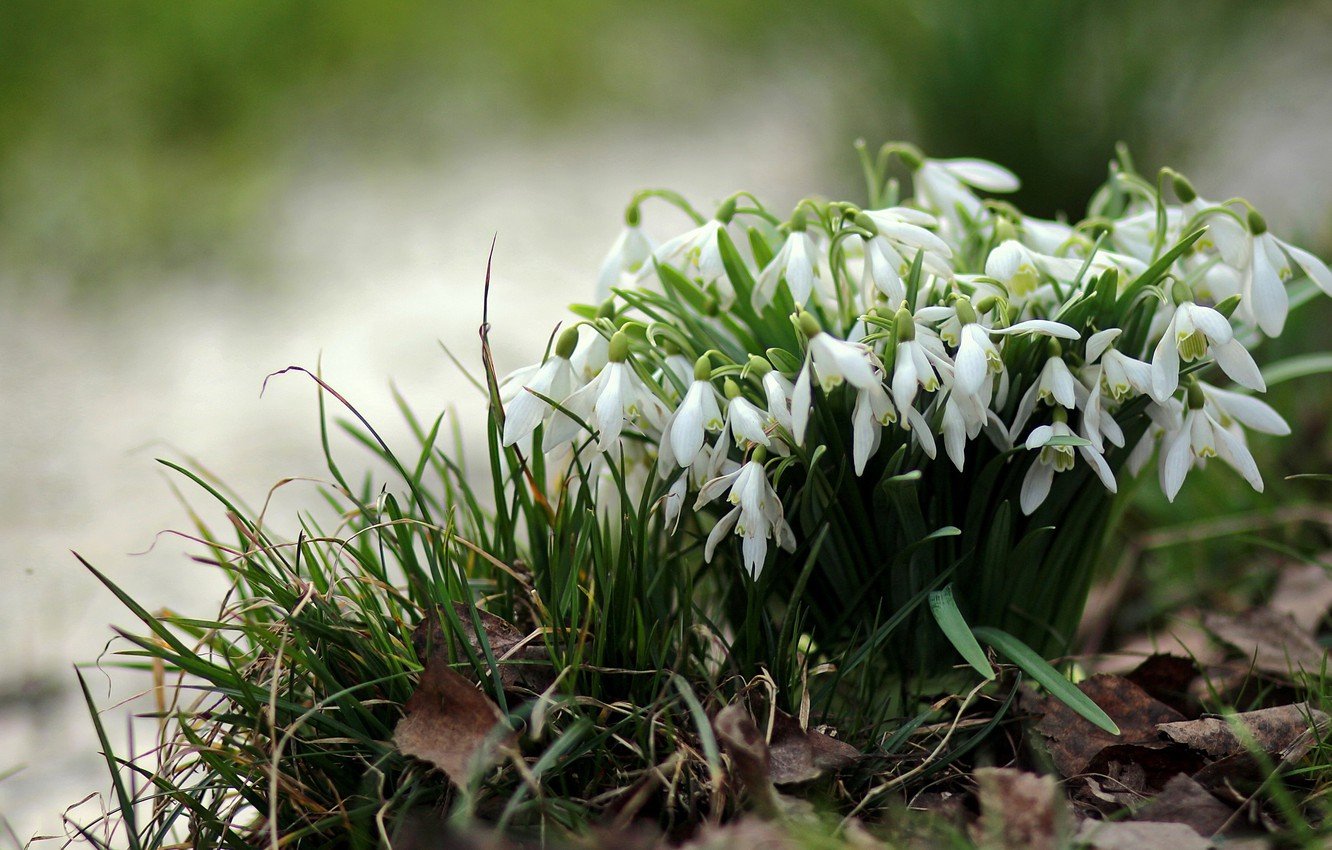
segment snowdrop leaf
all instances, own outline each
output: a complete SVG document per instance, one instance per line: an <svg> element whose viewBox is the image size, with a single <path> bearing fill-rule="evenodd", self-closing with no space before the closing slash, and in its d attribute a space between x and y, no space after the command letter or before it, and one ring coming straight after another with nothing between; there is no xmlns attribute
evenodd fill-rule
<svg viewBox="0 0 1332 850"><path fill-rule="evenodd" d="M1194 244L1206 232L1205 228L1201 228L1184 237L1124 288L1116 303L1117 310L1121 312L1148 286L1157 283L1169 270L1178 258Z"/></svg>
<svg viewBox="0 0 1332 850"><path fill-rule="evenodd" d="M995 678L995 673L987 658L958 607L950 584L939 590L931 592L929 599L931 612L940 629L962 656L983 678L990 680Z"/></svg>
<svg viewBox="0 0 1332 850"><path fill-rule="evenodd" d="M971 630L976 638L988 644L1044 687L1051 695L1085 719L1113 735L1120 735L1120 730L1116 723L1094 702L1067 678L1027 645L1007 632L991 627L976 627Z"/></svg>

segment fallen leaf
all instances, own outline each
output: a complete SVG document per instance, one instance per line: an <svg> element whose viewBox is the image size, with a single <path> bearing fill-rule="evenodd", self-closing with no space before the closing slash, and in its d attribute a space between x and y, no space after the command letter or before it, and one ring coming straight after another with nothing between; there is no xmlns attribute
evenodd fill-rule
<svg viewBox="0 0 1332 850"><path fill-rule="evenodd" d="M471 682L450 668L441 654L428 659L416 689L405 704L405 714L394 729L394 741L398 749L406 755L428 762L441 770L457 785L465 784L473 769L479 770L494 763L501 747L512 742L515 734L505 726L505 717L494 703Z"/></svg>
<svg viewBox="0 0 1332 850"><path fill-rule="evenodd" d="M1069 813L1064 799L1054 778L1007 768L982 768L975 770L981 814L978 826L980 847L996 850L1052 850L1065 846L1069 831Z"/></svg>
<svg viewBox="0 0 1332 850"><path fill-rule="evenodd" d="M769 783L769 770L770 756L768 746L746 706L738 701L725 706L711 722L717 738L734 765L736 774L751 792L766 797L770 794Z"/></svg>
<svg viewBox="0 0 1332 850"><path fill-rule="evenodd" d="M819 731L803 729L794 717L779 711L775 713L768 747L770 754L769 775L774 785L792 784L809 781L852 764L861 754L854 746Z"/></svg>
<svg viewBox="0 0 1332 850"><path fill-rule="evenodd" d="M807 782L851 764L861 754L856 748L819 731L803 729L795 718L781 711L775 712L771 732L766 741L744 702L735 702L723 708L713 721L714 730L736 767L736 771L752 792L768 784L783 785Z"/></svg>
<svg viewBox="0 0 1332 850"><path fill-rule="evenodd" d="M1313 632L1332 607L1332 578L1327 569L1319 564L1302 564L1288 567L1279 574L1277 584L1268 605L1276 613L1288 615L1304 631Z"/></svg>
<svg viewBox="0 0 1332 850"><path fill-rule="evenodd" d="M1075 838L1074 845L1094 850L1143 850L1147 848L1169 848L1173 850L1210 850L1216 846L1186 825L1175 823L1145 822L1109 822L1089 820L1083 822Z"/></svg>
<svg viewBox="0 0 1332 850"><path fill-rule="evenodd" d="M1235 732L1231 722L1239 722L1249 731L1255 745L1269 756L1285 761L1295 761L1303 757L1315 743L1313 729L1326 730L1329 722L1329 716L1302 703L1230 715L1230 719L1219 717L1208 717L1191 721L1163 723L1158 729L1168 738L1202 752L1212 759L1220 759L1248 753L1248 749Z"/></svg>
<svg viewBox="0 0 1332 850"><path fill-rule="evenodd" d="M1160 653L1150 656L1124 677L1140 687L1153 698L1176 710L1186 717L1196 716L1199 707L1197 699L1190 693L1190 685L1201 674L1194 661L1188 657Z"/></svg>
<svg viewBox="0 0 1332 850"><path fill-rule="evenodd" d="M481 608L476 608L482 631L492 654L496 659L501 681L506 690L524 689L535 692L542 692L555 681L555 672L550 663L544 642L537 638L527 642L529 636L504 619ZM412 641L419 658L426 659L436 646L447 645L448 639L438 611L430 611L413 632ZM471 617L471 609L464 603L454 602L453 609L464 629L472 649L484 658L484 652Z"/></svg>
<svg viewBox="0 0 1332 850"><path fill-rule="evenodd" d="M1161 793L1135 812L1132 820L1139 821L1177 823L1187 825L1202 837L1209 837L1220 831L1236 810L1212 795L1199 783L1185 774L1178 774L1167 782Z"/></svg>
<svg viewBox="0 0 1332 850"><path fill-rule="evenodd" d="M1093 725L1051 695L1041 700L1038 709L1043 715L1036 728L1046 739L1049 751L1057 769L1066 778L1081 774L1103 750L1112 746L1137 745L1152 748L1162 747L1156 726L1160 724L1185 719L1180 713L1150 696L1143 688L1120 676L1101 674L1080 682L1078 687L1115 721L1121 731L1121 736L1115 736Z"/></svg>
<svg viewBox="0 0 1332 850"><path fill-rule="evenodd" d="M1222 642L1234 648L1258 670L1280 676L1288 676L1295 672L1318 672L1323 664L1325 653L1307 630L1298 625L1291 615L1279 613L1269 608L1255 608L1237 615L1214 613L1204 615L1204 626Z"/></svg>

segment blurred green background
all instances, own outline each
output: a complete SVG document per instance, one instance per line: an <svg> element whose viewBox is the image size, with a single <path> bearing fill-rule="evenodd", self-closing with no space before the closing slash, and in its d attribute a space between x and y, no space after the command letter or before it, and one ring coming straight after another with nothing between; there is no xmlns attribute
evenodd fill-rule
<svg viewBox="0 0 1332 850"><path fill-rule="evenodd" d="M495 134L526 136L537 146L544 134L575 131L593 115L617 122L667 126L726 120L714 111L723 96L766 97L777 112L820 102L834 139L910 137L936 155L986 155L1015 169L1026 181L1019 201L1041 215L1078 208L1101 177L1114 141L1127 140L1144 162L1187 161L1198 148L1219 144L1216 113L1230 109L1238 82L1264 72L1285 31L1328 31L1327 4L1303 2L969 2L965 0L831 0L689 0L668 4L635 0L444 2L424 0L125 0L109 5L63 0L6 0L0 14L0 249L10 276L71 278L87 290L157 270L262 262L274 206L297 169L310 163L418 162ZM853 163L842 145L828 152L830 170L852 189ZM1307 74L1326 74L1326 68L1300 63Z"/></svg>
<svg viewBox="0 0 1332 850"><path fill-rule="evenodd" d="M494 313L502 368L530 360L529 328L544 336L561 303L583 299L630 190L666 180L705 203L740 187L786 202L808 192L861 197L852 139L914 141L936 156L985 156L1016 170L1025 183L1016 200L1033 214L1078 213L1122 139L1146 172L1168 163L1188 173L1206 197L1249 196L1283 237L1332 256L1332 4L1318 0L1126 2L863 0L629 0L460 2L324 0L3 0L0 5L0 448L9 486L0 497L0 581L0 772L27 763L26 771L0 782L0 810L19 830L59 828L54 813L101 782L88 723L69 688L68 663L93 657L118 613L67 556L73 546L154 604L208 612L220 591L168 545L127 560L181 517L140 446L170 440L257 502L278 477L321 470L310 396L280 384L258 402L258 382L267 371L324 354L325 372L381 426L397 419L383 386L391 376L423 411L470 401L466 384L446 369L433 340L472 346L480 310L477 282L491 234L500 231ZM1269 487L1258 496L1219 463L1192 477L1175 506L1161 499L1149 471L1129 512L1122 541L1144 549L1116 607L1121 634L1159 623L1178 605L1221 605L1268 588L1277 546L1318 553L1332 544L1322 512L1332 483L1282 480L1287 473L1332 471L1332 379L1321 375L1277 387L1270 399L1296 426L1291 438L1253 441ZM1325 298L1307 308L1259 361L1326 349L1332 309Z"/></svg>

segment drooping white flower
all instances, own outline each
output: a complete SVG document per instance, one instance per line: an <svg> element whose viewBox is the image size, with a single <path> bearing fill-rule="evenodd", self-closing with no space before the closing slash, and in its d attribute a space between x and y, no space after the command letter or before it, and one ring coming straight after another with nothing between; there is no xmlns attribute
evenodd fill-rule
<svg viewBox="0 0 1332 850"><path fill-rule="evenodd" d="M974 193L974 189L997 193L1015 192L1020 186L1020 181L1012 172L993 163L977 159L960 158L956 159L925 159L916 170L914 177L915 199L918 204L960 224L958 217L959 207L971 220L980 220L983 211L982 202Z"/></svg>
<svg viewBox="0 0 1332 850"><path fill-rule="evenodd" d="M1292 259L1316 285L1326 293L1332 294L1332 272L1323 261L1311 253L1280 240L1267 230L1265 222L1255 213L1251 213L1248 220L1253 242L1248 252L1249 262L1241 271L1242 306L1267 336L1277 336L1282 332L1289 309L1289 299L1284 283L1293 277Z"/></svg>
<svg viewBox="0 0 1332 850"><path fill-rule="evenodd" d="M822 330L815 319L809 313L801 313L799 321L808 341L806 357L792 392L792 432L797 444L802 444L812 402L811 371L815 373L823 392L828 393L844 382L860 390L881 382L874 353L864 344L841 340Z"/></svg>
<svg viewBox="0 0 1332 850"><path fill-rule="evenodd" d="M563 400L573 391L574 373L569 359L578 341L578 332L576 328L569 328L563 332L557 342L555 351L529 378L524 380L522 387L505 406L505 418L502 441L504 446L511 446L529 436L552 409L548 399Z"/></svg>
<svg viewBox="0 0 1332 850"><path fill-rule="evenodd" d="M793 430L791 410L795 384L771 367L763 374L761 380L765 395L767 412L771 422L789 432Z"/></svg>
<svg viewBox="0 0 1332 850"><path fill-rule="evenodd" d="M1076 438L1064 419L1058 418L1052 423L1034 428L1024 446L1029 450L1038 450L1039 454L1024 476L1019 498L1020 506L1024 514L1029 515L1044 502L1048 495L1056 473L1069 471L1074 468L1076 457L1081 456L1111 493L1117 492L1117 484L1112 472L1100 452L1089 446L1071 444Z"/></svg>
<svg viewBox="0 0 1332 850"><path fill-rule="evenodd" d="M1064 359L1062 351L1056 342L1038 374L1037 378L1020 400L1012 426L1013 432L1020 432L1036 409L1037 405L1043 402L1051 406L1058 405L1071 410L1077 406L1078 384Z"/></svg>
<svg viewBox="0 0 1332 850"><path fill-rule="evenodd" d="M574 351L570 358L571 365L578 380L585 383L591 380L602 371L608 360L609 337L587 324L579 327L579 339Z"/></svg>
<svg viewBox="0 0 1332 850"><path fill-rule="evenodd" d="M872 234L864 244L866 285L871 285L886 296L891 307L900 306L906 298L905 277L919 251L923 271L946 280L953 274L948 262L953 250L939 236L927 228L938 226L935 216L904 207L863 211L856 219L857 223Z"/></svg>
<svg viewBox="0 0 1332 850"><path fill-rule="evenodd" d="M716 478L704 485L695 504L696 511L729 489L728 501L735 507L716 522L705 543L704 560L710 562L717 546L732 529L742 538L742 549L745 565L752 577L757 577L764 566L769 539L774 539L781 548L794 552L796 544L794 534L785 520L781 503L767 478L762 458L763 453L759 448L753 458L736 471Z"/></svg>
<svg viewBox="0 0 1332 850"><path fill-rule="evenodd" d="M947 357L941 341L933 332L917 323L916 319L906 307L901 307L894 318L894 329L897 339L892 380L893 401L898 409L904 412L913 406L918 389L934 393L940 386L938 368L948 369L953 365ZM910 429L911 423L909 417L903 419L903 427Z"/></svg>
<svg viewBox="0 0 1332 850"><path fill-rule="evenodd" d="M1046 335L1064 339L1077 340L1081 336L1077 330L1061 323L1036 319L1019 322L1006 328L991 328L980 325L974 308L968 300L960 299L954 306L960 326L958 349L954 356L955 372L953 387L955 391L964 395L975 395L988 373L998 374L1003 371L1003 360L998 348L991 339L991 335L1011 335L1029 333Z"/></svg>
<svg viewBox="0 0 1332 850"><path fill-rule="evenodd" d="M1101 387L1117 401L1122 401L1132 393L1149 393L1152 385L1152 372L1149 364L1123 354L1113 347L1114 340L1121 335L1123 329L1111 328L1093 334L1088 341L1086 351L1086 361L1089 366L1100 363L1101 367L1098 376Z"/></svg>
<svg viewBox="0 0 1332 850"><path fill-rule="evenodd" d="M881 383L877 382L857 391L852 417L853 439L853 463L856 475L861 475L869 458L876 452L880 444L882 428L898 420L890 396Z"/></svg>
<svg viewBox="0 0 1332 850"><path fill-rule="evenodd" d="M760 311L776 297L777 288L781 280L785 280L793 300L797 308L803 307L808 301L813 290L815 278L819 275L819 249L813 238L805 230L802 222L799 229L792 229L778 252L757 277L752 296L752 305L756 311Z"/></svg>
<svg viewBox="0 0 1332 850"><path fill-rule="evenodd" d="M734 380L727 378L724 388L726 398L725 427L730 432L737 446L747 450L756 444L769 449L773 445L765 430L765 425L768 414L743 396L739 387Z"/></svg>
<svg viewBox="0 0 1332 850"><path fill-rule="evenodd" d="M664 415L664 406L642 381L628 362L628 338L620 331L609 340L607 365L589 383L569 396L552 416L543 441L544 446L548 451L576 437L580 431L579 418L599 434L598 448L607 452L617 443L626 423L632 424L641 417L650 425L659 426Z"/></svg>
<svg viewBox="0 0 1332 850"><path fill-rule="evenodd" d="M599 272L597 290L598 299L603 301L611 296L612 288L622 285L626 276L634 275L642 269L643 265L651 255L653 248L651 240L642 230L638 223L635 210L632 221L626 224L604 259Z"/></svg>
<svg viewBox="0 0 1332 850"><path fill-rule="evenodd" d="M710 370L706 365L706 356L700 359L701 368L696 365L695 378L671 419L671 445L677 463L681 466L691 465L703 444L706 432L721 430L724 421L718 401L718 394L710 379Z"/></svg>
<svg viewBox="0 0 1332 850"><path fill-rule="evenodd" d="M1161 487L1168 500L1173 502L1181 487L1189 470L1194 466L1204 464L1208 458L1218 457L1232 467L1259 493L1264 489L1263 480L1251 453L1241 436L1219 422L1207 408L1205 396L1201 388L1194 383L1187 394L1187 401L1177 426L1167 431L1163 437L1159 471Z"/></svg>
<svg viewBox="0 0 1332 850"><path fill-rule="evenodd" d="M1252 356L1235 337L1227 319L1214 309L1193 303L1186 295L1182 284L1176 284L1177 306L1153 354L1151 395L1158 403L1171 396L1178 389L1180 361L1193 362L1211 354L1224 373L1241 386L1260 391L1265 390L1265 383Z"/></svg>

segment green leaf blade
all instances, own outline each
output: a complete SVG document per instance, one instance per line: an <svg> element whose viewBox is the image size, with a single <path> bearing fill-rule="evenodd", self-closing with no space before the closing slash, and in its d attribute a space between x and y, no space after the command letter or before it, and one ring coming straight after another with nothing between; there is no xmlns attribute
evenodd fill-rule
<svg viewBox="0 0 1332 850"><path fill-rule="evenodd" d="M929 599L931 612L940 629L967 662L986 680L993 680L996 675L986 656L958 607L954 597L951 583L942 589L931 592Z"/></svg>
<svg viewBox="0 0 1332 850"><path fill-rule="evenodd" d="M1068 679L1022 641L1004 631L990 627L977 627L972 630L974 636L988 644L1035 680L1070 709L1098 727L1114 735L1121 735L1119 727L1102 709Z"/></svg>

